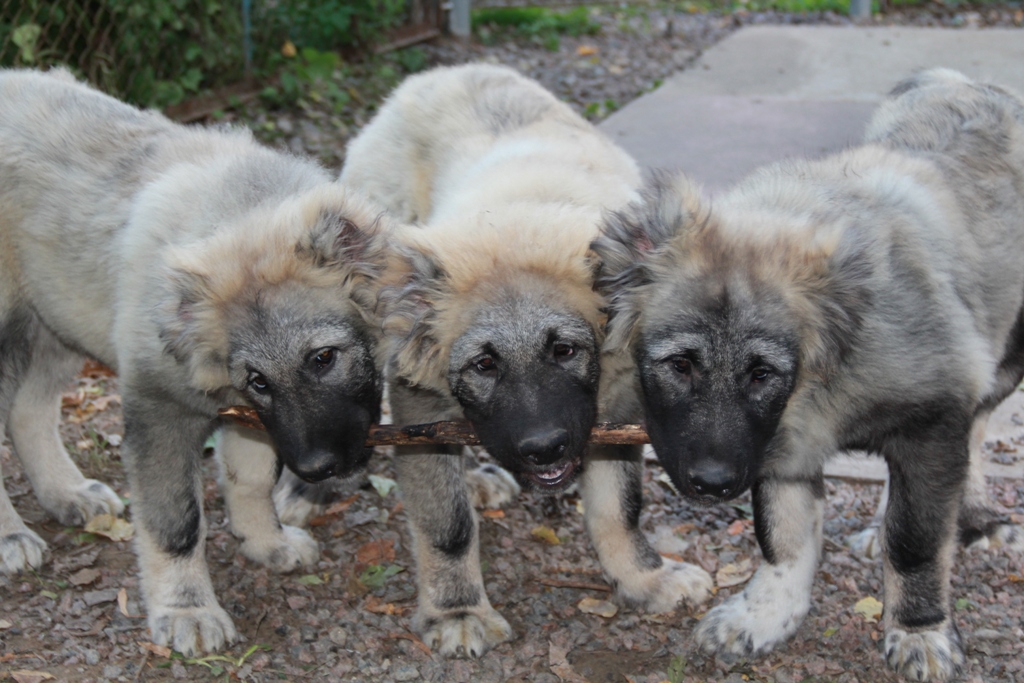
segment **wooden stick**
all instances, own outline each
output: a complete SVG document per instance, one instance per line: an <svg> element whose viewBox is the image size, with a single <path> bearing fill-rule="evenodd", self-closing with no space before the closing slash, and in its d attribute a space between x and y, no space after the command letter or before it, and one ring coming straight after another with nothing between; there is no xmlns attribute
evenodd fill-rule
<svg viewBox="0 0 1024 683"><path fill-rule="evenodd" d="M429 444L479 445L480 442L469 422L437 422L432 423L400 427L392 425L371 425L366 446L408 445ZM637 445L649 443L649 438L642 425L632 424L603 423L594 426L588 443L597 444ZM232 406L219 410L221 416L253 429L266 430L255 410L246 406Z"/></svg>
<svg viewBox="0 0 1024 683"><path fill-rule="evenodd" d="M534 578L537 582L547 586L601 591L606 592L611 592L611 587L605 584L570 580L565 580L543 577Z"/></svg>

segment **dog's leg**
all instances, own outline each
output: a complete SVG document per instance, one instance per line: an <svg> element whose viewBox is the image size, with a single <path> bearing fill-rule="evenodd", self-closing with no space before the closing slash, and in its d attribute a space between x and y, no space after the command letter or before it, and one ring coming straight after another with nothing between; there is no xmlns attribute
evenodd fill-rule
<svg viewBox="0 0 1024 683"><path fill-rule="evenodd" d="M772 478L761 480L754 487L755 528L764 561L744 589L710 611L701 621L695 633L696 641L703 649L726 657L747 656L767 651L796 632L810 607L811 588L821 550L824 488L820 472L817 477L805 480Z"/></svg>
<svg viewBox="0 0 1024 683"><path fill-rule="evenodd" d="M466 479L472 506L478 509L496 509L504 506L514 501L521 494L521 488L513 475L498 465L490 463L486 463L466 472Z"/></svg>
<svg viewBox="0 0 1024 683"><path fill-rule="evenodd" d="M319 556L318 543L307 531L293 526L281 526L270 495L278 476L278 458L267 433L228 424L219 431L217 447L222 486L232 531L242 541L240 549L243 555L276 571L284 573L314 564Z"/></svg>
<svg viewBox="0 0 1024 683"><path fill-rule="evenodd" d="M889 479L887 474L884 484L883 489L879 496L875 512L868 526L860 531L847 537L846 542L855 554L865 558L872 559L880 557L882 553L880 534L881 527L884 522L889 494Z"/></svg>
<svg viewBox="0 0 1024 683"><path fill-rule="evenodd" d="M478 524L471 504L465 477L465 458L457 447L397 447L395 455L398 483L413 536L413 548L417 566L418 604L413 626L427 644L444 655L477 657L512 637L511 626L491 605L485 592L480 566ZM453 419L461 414L461 410L450 397L392 382L389 395L395 424L413 424Z"/></svg>
<svg viewBox="0 0 1024 683"><path fill-rule="evenodd" d="M1006 515L998 509L988 495L983 465L985 461L984 444L988 421L991 413L985 412L976 416L972 429L970 443L970 464L967 483L958 519L959 541L961 545L974 549L1005 546L1019 552L1024 550L1024 527L1010 522Z"/></svg>
<svg viewBox="0 0 1024 683"><path fill-rule="evenodd" d="M445 452L442 446L425 451L420 447L398 447L396 451L398 482L414 538L419 602L413 625L427 644L444 655L478 657L494 646L510 639L513 633L507 622L491 605L485 593L480 566L478 524L469 498L464 471L464 456Z"/></svg>
<svg viewBox="0 0 1024 683"><path fill-rule="evenodd" d="M34 326L39 324L29 315L19 315L17 311L8 311L0 320L0 441L6 433L5 427L13 399L22 376L30 361L31 353L31 334ZM3 486L2 475L0 471L0 572L11 574L41 566L46 548L45 542L26 526L14 508ZM0 279L0 304L2 300L4 282Z"/></svg>
<svg viewBox="0 0 1024 683"><path fill-rule="evenodd" d="M970 465L967 484L958 522L960 544L971 549L982 549L1004 546L1017 551L1024 551L1024 526L1010 523L1005 514L996 509L988 495L983 467L985 461L984 442L990 412L977 415L972 428L969 453ZM887 476L874 516L867 528L847 538L847 542L853 551L861 556L873 559L882 556L882 547L879 532L884 521L889 494L889 480Z"/></svg>
<svg viewBox="0 0 1024 683"><path fill-rule="evenodd" d="M691 606L705 602L710 597L713 584L711 576L698 566L664 558L651 546L639 528L639 520L642 507L642 460L640 447L628 446L593 446L587 451L581 484L585 521L590 538L596 549L603 569L619 596L652 612L669 612L681 602Z"/></svg>
<svg viewBox="0 0 1024 683"><path fill-rule="evenodd" d="M61 390L75 375L82 365L82 357L69 351L45 329L39 327L32 349L32 355L15 393L8 426L15 453L21 462L42 507L55 519L66 526L81 526L93 517L103 513L121 514L125 508L116 493L103 483L85 478L65 450L59 433Z"/></svg>
<svg viewBox="0 0 1024 683"><path fill-rule="evenodd" d="M947 680L960 674L965 661L962 640L950 613L950 572L956 545L957 516L967 477L968 463L968 439L966 433L958 440L922 430L923 434L894 439L885 449L890 465L890 497L882 537L885 578L885 657L890 666L912 680Z"/></svg>
<svg viewBox="0 0 1024 683"><path fill-rule="evenodd" d="M208 416L188 411L155 387L144 393L129 385L124 388L125 439L123 449L133 501L132 505L136 526L136 546L140 567L141 585L148 613L148 622L154 643L171 647L187 656L220 649L238 637L228 614L218 605L205 558L206 525L203 513L203 487L200 457L203 445L213 426Z"/></svg>

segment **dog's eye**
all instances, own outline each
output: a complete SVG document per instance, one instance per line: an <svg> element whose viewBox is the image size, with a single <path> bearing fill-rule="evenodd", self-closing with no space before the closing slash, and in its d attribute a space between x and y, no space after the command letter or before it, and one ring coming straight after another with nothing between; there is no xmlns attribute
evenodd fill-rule
<svg viewBox="0 0 1024 683"><path fill-rule="evenodd" d="M333 363L335 356L335 349L331 348L324 348L315 357L314 361L318 369L321 370L325 369Z"/></svg>
<svg viewBox="0 0 1024 683"><path fill-rule="evenodd" d="M771 373L770 369L764 366L758 366L751 371L751 382L758 383L765 381Z"/></svg>
<svg viewBox="0 0 1024 683"><path fill-rule="evenodd" d="M674 370L681 375L689 376L692 372L692 364L689 359L682 357L675 357L670 360Z"/></svg>
<svg viewBox="0 0 1024 683"><path fill-rule="evenodd" d="M269 391L269 385L265 377L261 373L255 372L250 374L248 381L249 386L258 394L267 394Z"/></svg>
<svg viewBox="0 0 1024 683"><path fill-rule="evenodd" d="M553 354L555 358L563 359L571 357L575 355L576 351L575 347L571 344L567 343L556 343L553 348Z"/></svg>
<svg viewBox="0 0 1024 683"><path fill-rule="evenodd" d="M491 371L496 368L496 362L492 356L485 355L475 361L475 366L478 371L483 373Z"/></svg>

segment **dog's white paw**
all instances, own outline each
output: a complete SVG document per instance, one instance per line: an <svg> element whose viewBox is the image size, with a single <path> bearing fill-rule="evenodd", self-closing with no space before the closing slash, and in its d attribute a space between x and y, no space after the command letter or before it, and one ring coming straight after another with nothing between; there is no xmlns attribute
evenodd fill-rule
<svg viewBox="0 0 1024 683"><path fill-rule="evenodd" d="M194 657L205 652L215 652L235 642L238 638L237 632L229 616L220 606L215 603L193 608L154 607L150 609L148 620L153 642L159 645L168 646L188 657Z"/></svg>
<svg viewBox="0 0 1024 683"><path fill-rule="evenodd" d="M124 506L119 497L111 488L99 481L87 479L77 485L66 489L58 489L38 492L37 496L41 506L55 519L63 525L80 527L96 516L103 514L111 514L117 516L124 512Z"/></svg>
<svg viewBox="0 0 1024 683"><path fill-rule="evenodd" d="M951 625L944 630L931 630L912 633L894 627L887 631L885 639L885 657L889 666L905 677L916 681L939 680L949 680L958 676L962 673L965 660L962 641L957 630Z"/></svg>
<svg viewBox="0 0 1024 683"><path fill-rule="evenodd" d="M846 543L853 553L860 557L868 559L877 559L881 557L882 553L882 549L880 537L880 529L876 526L869 526L861 531L851 535L846 538Z"/></svg>
<svg viewBox="0 0 1024 683"><path fill-rule="evenodd" d="M0 537L0 572L8 574L14 574L24 571L29 568L39 568L42 564L44 555L47 548L46 543L34 532L24 527L19 530Z"/></svg>
<svg viewBox="0 0 1024 683"><path fill-rule="evenodd" d="M521 492L521 488L512 475L502 468L492 464L486 464L466 473L466 478L471 504L478 509L497 509L515 500Z"/></svg>
<svg viewBox="0 0 1024 683"><path fill-rule="evenodd" d="M417 628L426 644L444 656L478 658L497 645L512 639L512 629L506 620L490 606L478 607L434 616L418 615L416 619Z"/></svg>
<svg viewBox="0 0 1024 683"><path fill-rule="evenodd" d="M292 526L282 525L281 532L254 538L245 538L240 547L240 551L248 558L265 566L278 573L288 573L314 564L319 557L319 549L317 541L305 530Z"/></svg>
<svg viewBox="0 0 1024 683"><path fill-rule="evenodd" d="M637 575L634 581L618 581L617 586L617 593L623 600L653 613L671 612L681 603L691 606L702 604L710 598L714 583L710 574L696 565L663 558L663 564L659 569Z"/></svg>
<svg viewBox="0 0 1024 683"><path fill-rule="evenodd" d="M1024 526L1013 524L1000 524L993 530L987 538L989 539L989 546L997 548L1004 547L1017 552L1024 552Z"/></svg>
<svg viewBox="0 0 1024 683"><path fill-rule="evenodd" d="M272 492L273 503L278 517L282 524L297 527L306 525L310 519L322 513L325 508L322 500L326 497L311 488L317 485L303 482L286 470Z"/></svg>
<svg viewBox="0 0 1024 683"><path fill-rule="evenodd" d="M702 618L694 634L697 643L704 651L726 657L735 656L745 657L765 652L771 649L778 643L788 638L796 631L809 609L809 596L799 596L790 594L785 591L751 591L749 587L741 593L730 597L725 602L711 610Z"/></svg>

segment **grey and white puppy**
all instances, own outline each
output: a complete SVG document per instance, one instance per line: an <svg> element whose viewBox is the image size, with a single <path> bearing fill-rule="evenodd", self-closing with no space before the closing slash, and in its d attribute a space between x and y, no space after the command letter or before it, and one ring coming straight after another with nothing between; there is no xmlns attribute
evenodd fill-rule
<svg viewBox="0 0 1024 683"><path fill-rule="evenodd" d="M380 325L372 319L378 276L386 258L385 225L374 207L336 182L317 164L260 147L246 131L182 127L156 113L137 110L80 84L66 72L0 71L0 418L44 508L63 523L76 524L100 512L121 512L121 502L107 486L84 479L66 453L57 431L61 390L89 355L119 371L126 433L122 451L127 465L143 590L153 640L189 655L219 648L237 636L231 620L217 602L204 555L205 535L200 459L205 440L220 424L217 409L241 402L254 406L268 430L267 438L228 425L221 446L228 511L244 555L284 572L317 559L317 543L306 531L280 526L269 496L282 462L308 481L346 473L366 463L365 436L379 412L380 388L375 353ZM0 558L7 573L40 565L45 544L26 527L3 493L0 497Z"/></svg>
<svg viewBox="0 0 1024 683"><path fill-rule="evenodd" d="M949 679L962 669L964 648L951 615L949 578L969 468L968 446L973 426L1021 382L1024 364L1024 104L999 87L974 83L954 71L932 70L899 84L874 117L863 146L816 162L788 162L761 170L711 205L682 177L655 180L646 199L614 218L595 247L605 262L602 283L614 298L610 335L611 348L629 348L639 364L649 429L658 457L681 492L704 504L729 499L753 487L755 527L765 561L745 589L707 613L695 634L704 649L728 656L762 653L793 634L806 614L822 539L823 460L837 450L861 448L884 456L892 479L881 539L885 568L885 658L894 669L913 679Z"/></svg>
<svg viewBox="0 0 1024 683"><path fill-rule="evenodd" d="M543 88L507 68L475 65L435 70L406 80L385 103L377 116L351 144L341 179L386 206L395 218L417 224L401 232L406 282L383 293L388 349L389 394L395 423L406 424L468 418L492 456L524 485L557 493L579 478L585 509L585 522L605 572L623 598L655 611L672 610L681 599L694 604L709 598L710 576L693 565L662 559L639 531L642 463L638 447L586 447L593 421L632 421L640 417L639 393L629 356L601 353L605 301L593 291L593 264L589 244L597 236L604 209L625 207L641 182L634 161ZM448 449L399 448L398 479L415 539L420 603L413 623L428 644L446 654L477 656L513 635L508 624L489 604L480 571L477 526L465 480L464 457Z"/></svg>

